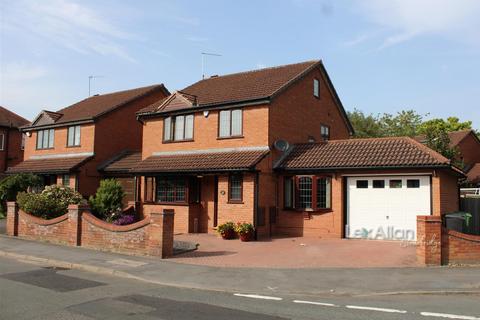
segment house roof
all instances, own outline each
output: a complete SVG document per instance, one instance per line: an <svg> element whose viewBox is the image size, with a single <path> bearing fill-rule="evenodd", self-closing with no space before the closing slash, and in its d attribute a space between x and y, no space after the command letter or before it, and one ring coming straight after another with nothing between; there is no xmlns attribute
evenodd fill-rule
<svg viewBox="0 0 480 320"><path fill-rule="evenodd" d="M127 173L142 160L142 156L141 152L133 151L125 151L115 156L109 160L105 163L99 166L99 171L102 171L106 173Z"/></svg>
<svg viewBox="0 0 480 320"><path fill-rule="evenodd" d="M474 131L470 129L465 129L467 130L453 131L448 133L448 135L450 139L450 147L455 147L459 145L461 141L463 141L468 135L473 134L476 138L476 135ZM415 137L414 138L414 139L422 143L426 143L426 136L424 135L420 135Z"/></svg>
<svg viewBox="0 0 480 320"><path fill-rule="evenodd" d="M275 167L279 169L290 170L327 169L383 168L404 168L427 167L451 167L450 161L438 153L411 138L405 137L390 137L388 138L354 139L342 140L335 140L319 143L300 144L294 145L284 158Z"/></svg>
<svg viewBox="0 0 480 320"><path fill-rule="evenodd" d="M133 167L131 171L135 173L165 173L188 172L211 172L234 171L240 171L253 170L258 162L262 160L269 152L268 147L257 147L253 148L238 148L226 149L204 150L184 152L163 153L149 157Z"/></svg>
<svg viewBox="0 0 480 320"><path fill-rule="evenodd" d="M76 169L92 158L92 156L80 156L78 157L66 157L62 158L56 157L49 158L29 159L22 162L13 167L9 167L7 170L7 174L22 173L27 173L50 174L57 174L68 173Z"/></svg>
<svg viewBox="0 0 480 320"><path fill-rule="evenodd" d="M46 125L60 124L77 121L92 120L104 114L123 106L128 103L140 98L148 94L158 90L163 90L167 95L170 94L163 84L159 84L149 86L99 95L95 95L87 98L68 107L59 110L55 112L43 110L30 126L26 126L25 129ZM43 115L47 117L47 119L42 119Z"/></svg>
<svg viewBox="0 0 480 320"><path fill-rule="evenodd" d="M476 183L480 182L480 163L477 163L472 166L472 167L467 173L467 181L472 183Z"/></svg>
<svg viewBox="0 0 480 320"><path fill-rule="evenodd" d="M1 106L0 107L0 126L18 128L22 126L26 125L31 122L26 119L7 109Z"/></svg>

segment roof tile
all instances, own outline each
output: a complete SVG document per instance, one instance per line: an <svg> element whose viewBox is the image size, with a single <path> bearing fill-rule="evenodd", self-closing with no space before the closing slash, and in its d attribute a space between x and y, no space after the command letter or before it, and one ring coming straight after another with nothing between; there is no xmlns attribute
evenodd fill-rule
<svg viewBox="0 0 480 320"><path fill-rule="evenodd" d="M13 167L9 167L6 172L10 174L19 173L40 173L44 174L53 173L67 173L71 171L84 164L84 163L92 158L92 156L85 156L81 157L50 158L38 159L29 159L22 162Z"/></svg>
<svg viewBox="0 0 480 320"><path fill-rule="evenodd" d="M0 126L11 127L18 128L25 125L29 123L30 122L26 119L7 109L1 106L0 107Z"/></svg>

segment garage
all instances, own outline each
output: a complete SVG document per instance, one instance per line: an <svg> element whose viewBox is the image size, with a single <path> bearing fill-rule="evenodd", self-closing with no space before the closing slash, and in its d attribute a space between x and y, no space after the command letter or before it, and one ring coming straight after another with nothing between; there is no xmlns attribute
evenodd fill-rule
<svg viewBox="0 0 480 320"><path fill-rule="evenodd" d="M416 215L431 215L431 177L427 175L393 176L369 176L347 177L346 190L346 228L345 233L348 238L365 238L377 240L416 240Z"/></svg>

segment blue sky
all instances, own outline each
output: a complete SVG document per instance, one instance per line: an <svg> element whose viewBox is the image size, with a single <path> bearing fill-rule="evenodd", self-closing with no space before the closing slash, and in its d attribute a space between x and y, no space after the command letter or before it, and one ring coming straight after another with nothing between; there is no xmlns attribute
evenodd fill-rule
<svg viewBox="0 0 480 320"><path fill-rule="evenodd" d="M93 80L91 93L103 93L163 82L171 91L185 87L201 78L201 51L219 53L222 57L207 57L206 75L222 74L322 58L347 111L357 109L370 113L392 113L404 109L414 109L431 117L457 116L464 120L472 120L476 129L480 127L480 0L344 0L208 1L149 1L1 0L0 104L30 119L42 109L58 110L88 96L88 75L104 76Z"/></svg>

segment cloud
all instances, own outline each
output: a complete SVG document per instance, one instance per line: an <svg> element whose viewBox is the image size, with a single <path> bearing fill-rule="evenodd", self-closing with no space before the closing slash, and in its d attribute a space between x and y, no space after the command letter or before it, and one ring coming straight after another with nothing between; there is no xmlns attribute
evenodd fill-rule
<svg viewBox="0 0 480 320"><path fill-rule="evenodd" d="M3 82L17 82L35 80L43 77L47 75L48 71L45 67L37 65L33 65L22 61L23 62L18 62L2 63L0 71L0 75Z"/></svg>
<svg viewBox="0 0 480 320"><path fill-rule="evenodd" d="M99 54L105 56L115 56L131 62L136 62L119 42L133 39L134 35L120 29L97 11L71 0L46 0L39 2L31 0L19 0L11 3L5 7L4 22L6 30L15 31L20 35L25 33L34 35L52 42L59 46L84 54Z"/></svg>
<svg viewBox="0 0 480 320"><path fill-rule="evenodd" d="M385 35L379 48L384 48L399 44L421 36L431 35L449 38L456 41L460 41L471 45L480 46L480 5L480 1L474 0L392 0L386 1L382 0L364 0L355 2L359 13L367 18L368 21L381 27L385 30Z"/></svg>

